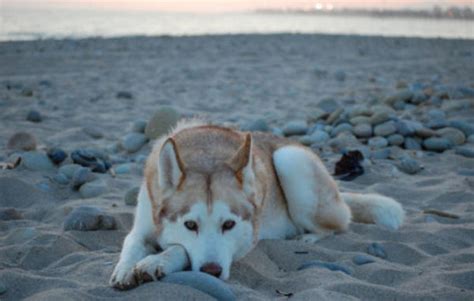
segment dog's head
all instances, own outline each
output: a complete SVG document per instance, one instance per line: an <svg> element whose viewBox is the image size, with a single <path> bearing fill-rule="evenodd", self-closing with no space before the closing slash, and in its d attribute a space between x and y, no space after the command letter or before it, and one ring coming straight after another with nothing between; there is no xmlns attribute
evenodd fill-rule
<svg viewBox="0 0 474 301"><path fill-rule="evenodd" d="M162 145L158 161L158 178L159 194L158 206L154 221L158 221L161 232L159 242L163 248L175 244L182 245L186 250L190 260L192 271L202 271L223 279L228 279L232 262L244 256L255 245L257 233L256 217L259 208L255 202L256 197L255 176L253 168L252 149L252 141L251 136L247 135L244 142L231 158L220 165L211 172L204 173L186 169L186 163L181 160L178 148L174 140L170 138Z"/></svg>

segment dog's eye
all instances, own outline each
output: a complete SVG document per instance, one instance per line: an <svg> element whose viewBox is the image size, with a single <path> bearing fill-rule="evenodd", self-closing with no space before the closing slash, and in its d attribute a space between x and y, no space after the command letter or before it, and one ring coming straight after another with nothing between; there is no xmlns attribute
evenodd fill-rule
<svg viewBox="0 0 474 301"><path fill-rule="evenodd" d="M198 226L196 222L194 221L188 220L190 221L186 221L184 224L187 229L191 231L196 231L197 233L198 227Z"/></svg>
<svg viewBox="0 0 474 301"><path fill-rule="evenodd" d="M235 221L231 220L228 220L224 222L222 226L222 230L224 231L231 230L235 225Z"/></svg>

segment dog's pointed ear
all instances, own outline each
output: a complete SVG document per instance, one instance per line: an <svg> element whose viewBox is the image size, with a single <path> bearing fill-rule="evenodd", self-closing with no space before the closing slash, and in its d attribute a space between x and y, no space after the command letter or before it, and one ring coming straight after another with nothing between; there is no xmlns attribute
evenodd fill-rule
<svg viewBox="0 0 474 301"><path fill-rule="evenodd" d="M244 142L230 161L229 165L234 171L237 179L240 184L243 185L250 183L254 179L253 164L253 155L252 148L253 150L252 144L253 145L251 134L247 132Z"/></svg>
<svg viewBox="0 0 474 301"><path fill-rule="evenodd" d="M160 151L158 166L159 187L163 190L170 189L170 188L177 189L183 180L185 176L184 171L184 167L179 155L177 146L174 140L170 136L165 142L162 147Z"/></svg>

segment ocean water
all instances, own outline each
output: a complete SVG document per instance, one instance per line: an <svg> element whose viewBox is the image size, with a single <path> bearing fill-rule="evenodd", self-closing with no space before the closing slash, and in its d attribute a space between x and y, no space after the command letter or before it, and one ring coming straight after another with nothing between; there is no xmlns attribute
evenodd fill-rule
<svg viewBox="0 0 474 301"><path fill-rule="evenodd" d="M354 16L314 15L292 14L238 13L208 14L165 13L144 11L87 10L57 9L53 10L41 9L5 9L0 6L0 41L19 40L28 40L52 38L116 37L135 35L153 36L158 35L171 35L175 36L186 35L221 34L262 33L311 33L413 37L440 38L455 38L474 39L474 21L462 20L415 18L404 18L394 17L386 18Z"/></svg>

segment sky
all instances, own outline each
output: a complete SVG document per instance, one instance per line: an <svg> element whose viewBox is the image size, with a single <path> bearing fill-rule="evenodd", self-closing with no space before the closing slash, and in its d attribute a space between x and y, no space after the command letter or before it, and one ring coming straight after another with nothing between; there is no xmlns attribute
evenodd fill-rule
<svg viewBox="0 0 474 301"><path fill-rule="evenodd" d="M87 8L121 9L134 10L154 10L180 12L209 12L232 11L244 11L260 9L299 9L326 8L409 8L417 9L422 8L430 8L435 5L446 6L467 6L474 7L474 0L0 0L1 5L6 8L11 7L21 8L36 7L54 8L52 7Z"/></svg>

